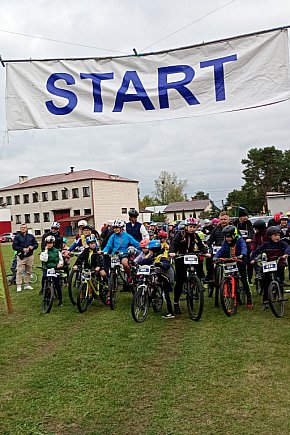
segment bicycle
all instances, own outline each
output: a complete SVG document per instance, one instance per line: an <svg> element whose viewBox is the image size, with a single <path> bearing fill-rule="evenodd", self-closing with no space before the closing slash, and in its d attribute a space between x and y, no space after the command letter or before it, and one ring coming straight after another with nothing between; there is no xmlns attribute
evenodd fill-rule
<svg viewBox="0 0 290 435"><path fill-rule="evenodd" d="M238 303L242 305L245 304L246 298L245 291L243 287L239 287L239 273L237 263L243 261L235 257L234 257L232 258L218 258L216 263L220 263L223 268L224 277L223 277L220 288L220 294L221 304L224 312L229 318L237 313Z"/></svg>
<svg viewBox="0 0 290 435"><path fill-rule="evenodd" d="M51 311L54 299L58 299L57 293L54 282L53 278L59 276L59 275L55 270L54 268L46 269L42 267L37 267L40 269L44 271L45 270L46 271L46 275L44 281L44 285L42 293L42 297L41 310L43 314L47 314Z"/></svg>
<svg viewBox="0 0 290 435"><path fill-rule="evenodd" d="M223 269L220 264L216 263L214 263L213 274L213 279L212 281L208 283L209 293L209 297L212 297L215 292L215 307L219 307L220 286L222 281L223 275ZM221 247L222 246L212 246L212 255L214 256L218 251Z"/></svg>
<svg viewBox="0 0 290 435"><path fill-rule="evenodd" d="M27 275L30 276L29 284L35 284L38 280L38 276L35 272L31 272L31 273L23 271L21 274L23 278ZM9 287L11 285L15 285L16 283L16 269L15 272L7 275L6 276Z"/></svg>
<svg viewBox="0 0 290 435"><path fill-rule="evenodd" d="M197 275L196 267L199 263L199 258L203 258L203 256L200 252L196 252L192 254L181 254L176 256L175 259L182 258L187 269L186 272L186 280L184 284L184 288L183 293L186 295L187 309L189 317L194 321L199 321L202 316L204 304L204 288L201 280Z"/></svg>
<svg viewBox="0 0 290 435"><path fill-rule="evenodd" d="M70 300L73 305L77 305L77 294L78 288L81 283L81 276L83 269L83 264L79 265L78 264L78 269L76 270L72 268L69 274L68 279L68 295ZM71 256L77 256L80 254L78 253L71 253Z"/></svg>
<svg viewBox="0 0 290 435"><path fill-rule="evenodd" d="M78 288L77 295L77 307L80 313L84 313L93 300L99 297L103 304L107 305L108 287L106 283L104 278L100 277L99 274L95 274L90 270L84 269L81 274L81 282Z"/></svg>
<svg viewBox="0 0 290 435"><path fill-rule="evenodd" d="M108 280L108 284L110 303L110 309L113 310L116 308L116 293L118 289L118 277L120 274L121 265L121 261L119 257L119 255L110 255L110 264ZM104 255L108 255L110 254L106 254Z"/></svg>
<svg viewBox="0 0 290 435"><path fill-rule="evenodd" d="M284 298L284 293L290 293L290 290L284 290L282 285L280 283L277 275L278 265L279 260L283 257L280 257L275 260L271 261L263 261L262 263L263 273L271 273L271 281L268 287L268 297L269 305L275 317L279 318L283 316L285 311L285 303L288 299Z"/></svg>
<svg viewBox="0 0 290 435"><path fill-rule="evenodd" d="M154 312L157 313L162 310L163 302L163 296L162 287L159 282L157 273L159 269L152 265L139 266L137 273L137 277L139 278L139 282L136 290L132 297L131 308L131 313L133 318L136 323L142 323L147 319L149 310L150 302L151 300L152 307Z"/></svg>

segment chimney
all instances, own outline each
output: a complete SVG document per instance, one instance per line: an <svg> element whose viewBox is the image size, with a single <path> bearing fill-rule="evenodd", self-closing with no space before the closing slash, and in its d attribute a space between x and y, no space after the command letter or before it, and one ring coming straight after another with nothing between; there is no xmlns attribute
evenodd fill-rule
<svg viewBox="0 0 290 435"><path fill-rule="evenodd" d="M70 167L70 172L73 173L74 171L74 167Z"/></svg>
<svg viewBox="0 0 290 435"><path fill-rule="evenodd" d="M23 176L19 176L19 184L21 184L27 181L28 180L28 176L27 176L21 175Z"/></svg>

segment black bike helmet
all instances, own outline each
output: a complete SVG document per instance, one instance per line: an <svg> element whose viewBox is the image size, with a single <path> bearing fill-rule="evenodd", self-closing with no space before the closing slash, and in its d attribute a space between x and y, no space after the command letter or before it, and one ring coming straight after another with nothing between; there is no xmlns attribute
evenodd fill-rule
<svg viewBox="0 0 290 435"><path fill-rule="evenodd" d="M260 219L256 220L253 224L253 227L256 229L262 230L260 229L266 229L266 224L264 220Z"/></svg>
<svg viewBox="0 0 290 435"><path fill-rule="evenodd" d="M269 237L275 234L281 234L281 229L277 226L272 226L267 229L267 233Z"/></svg>
<svg viewBox="0 0 290 435"><path fill-rule="evenodd" d="M128 213L129 217L138 217L139 214L137 210L133 209L135 210L130 210Z"/></svg>
<svg viewBox="0 0 290 435"><path fill-rule="evenodd" d="M238 235L238 231L236 227L232 225L227 225L222 231L224 237L229 237L236 238Z"/></svg>

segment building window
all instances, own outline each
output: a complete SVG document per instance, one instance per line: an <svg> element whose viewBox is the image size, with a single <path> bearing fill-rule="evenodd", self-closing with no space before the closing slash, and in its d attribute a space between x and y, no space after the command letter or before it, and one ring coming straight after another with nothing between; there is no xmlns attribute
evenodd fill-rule
<svg viewBox="0 0 290 435"><path fill-rule="evenodd" d="M34 223L39 223L40 221L40 214L38 213L34 213Z"/></svg>
<svg viewBox="0 0 290 435"><path fill-rule="evenodd" d="M45 222L49 222L50 218L49 216L49 212L44 212L43 215L43 221Z"/></svg>
<svg viewBox="0 0 290 435"><path fill-rule="evenodd" d="M0 205L3 205L3 197L0 197Z"/></svg>
<svg viewBox="0 0 290 435"><path fill-rule="evenodd" d="M91 213L91 209L84 209L84 214L86 215L90 215Z"/></svg>
<svg viewBox="0 0 290 435"><path fill-rule="evenodd" d="M12 205L12 197L11 196L7 196L6 199L6 204L8 205Z"/></svg>
<svg viewBox="0 0 290 435"><path fill-rule="evenodd" d="M14 204L16 205L20 204L20 195L15 195L14 198Z"/></svg>
<svg viewBox="0 0 290 435"><path fill-rule="evenodd" d="M89 197L90 195L90 191L89 187L83 187L83 197Z"/></svg>
<svg viewBox="0 0 290 435"><path fill-rule="evenodd" d="M72 191L72 198L79 198L79 189L77 188L73 188Z"/></svg>
<svg viewBox="0 0 290 435"><path fill-rule="evenodd" d="M35 230L35 236L40 236L41 234L41 230Z"/></svg>
<svg viewBox="0 0 290 435"><path fill-rule="evenodd" d="M48 201L48 192L42 192L42 200L43 202Z"/></svg>
<svg viewBox="0 0 290 435"><path fill-rule="evenodd" d="M21 224L21 215L15 215L16 223L17 224Z"/></svg>
<svg viewBox="0 0 290 435"><path fill-rule="evenodd" d="M23 203L25 204L29 203L29 194L24 194L23 197Z"/></svg>
<svg viewBox="0 0 290 435"><path fill-rule="evenodd" d="M62 192L62 199L65 200L63 199L68 199L69 196L68 193L69 192L68 189L64 188L66 189L64 189L60 192Z"/></svg>
<svg viewBox="0 0 290 435"><path fill-rule="evenodd" d="M122 208L122 214L127 214L127 208Z"/></svg>
<svg viewBox="0 0 290 435"><path fill-rule="evenodd" d="M80 214L80 210L73 210L73 215L75 216L79 216Z"/></svg>
<svg viewBox="0 0 290 435"><path fill-rule="evenodd" d="M54 200L58 200L58 191L53 191L51 192L52 198L53 202Z"/></svg>
<svg viewBox="0 0 290 435"><path fill-rule="evenodd" d="M39 196L37 192L34 192L32 195L32 199L33 203L35 203L39 201Z"/></svg>
<svg viewBox="0 0 290 435"><path fill-rule="evenodd" d="M28 223L30 223L30 214L25 214L24 217L26 225Z"/></svg>

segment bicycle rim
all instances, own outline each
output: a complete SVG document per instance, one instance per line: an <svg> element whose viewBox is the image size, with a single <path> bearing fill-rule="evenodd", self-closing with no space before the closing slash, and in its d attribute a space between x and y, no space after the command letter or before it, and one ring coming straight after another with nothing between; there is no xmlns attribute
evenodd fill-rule
<svg viewBox="0 0 290 435"><path fill-rule="evenodd" d="M275 316L275 317L279 318L283 316L284 314L285 304L283 291L280 286L276 281L272 281L268 289L268 294L269 304L272 311Z"/></svg>
<svg viewBox="0 0 290 435"><path fill-rule="evenodd" d="M144 322L148 316L149 306L147 287L141 286L143 287L138 287L134 295L133 296L131 306L131 310L132 316L135 322L140 323Z"/></svg>
<svg viewBox="0 0 290 435"><path fill-rule="evenodd" d="M88 306L88 299L89 295L88 288L88 283L84 282L78 287L77 296L77 306L80 313L82 313L86 311Z"/></svg>
<svg viewBox="0 0 290 435"><path fill-rule="evenodd" d="M202 285L198 277L194 276L188 279L187 292L187 308L189 316L192 320L196 321L200 320L203 312L204 300L204 293Z"/></svg>
<svg viewBox="0 0 290 435"><path fill-rule="evenodd" d="M52 307L54 294L54 290L52 286L53 285L45 285L45 287L43 293L42 305L41 306L42 313L47 314L50 312Z"/></svg>
<svg viewBox="0 0 290 435"><path fill-rule="evenodd" d="M80 274L79 270L74 270L72 269L69 275L68 282L68 292L69 298L72 304L75 305L76 305L77 301L77 294L78 288L80 284Z"/></svg>
<svg viewBox="0 0 290 435"><path fill-rule="evenodd" d="M35 284L38 280L38 277L36 273L32 272L30 276L30 282L31 284Z"/></svg>
<svg viewBox="0 0 290 435"><path fill-rule="evenodd" d="M228 317L230 317L236 314L237 308L237 301L233 294L232 283L230 279L226 279L222 282L221 286L220 291L221 304L224 312Z"/></svg>
<svg viewBox="0 0 290 435"><path fill-rule="evenodd" d="M110 277L109 280L109 291L110 305L110 309L113 310L116 308L116 300L117 282L117 277L115 273L113 272Z"/></svg>

